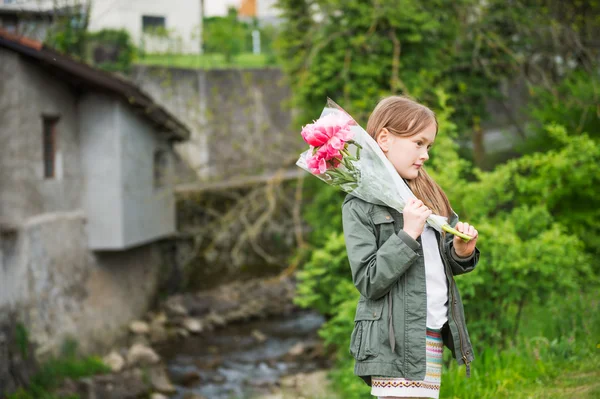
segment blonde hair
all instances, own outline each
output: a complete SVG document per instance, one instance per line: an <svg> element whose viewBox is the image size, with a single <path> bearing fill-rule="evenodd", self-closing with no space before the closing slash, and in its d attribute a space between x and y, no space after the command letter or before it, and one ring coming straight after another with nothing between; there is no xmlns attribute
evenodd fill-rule
<svg viewBox="0 0 600 399"><path fill-rule="evenodd" d="M434 112L425 106L409 98L402 96L390 96L380 101L369 117L366 130L376 141L384 128L394 135L401 137L408 137L416 135L433 122L436 126L436 136L438 123ZM420 168L418 176L414 179L406 181L415 196L419 199L436 214L450 218L452 211L448 198L442 189L427 173L424 168Z"/></svg>

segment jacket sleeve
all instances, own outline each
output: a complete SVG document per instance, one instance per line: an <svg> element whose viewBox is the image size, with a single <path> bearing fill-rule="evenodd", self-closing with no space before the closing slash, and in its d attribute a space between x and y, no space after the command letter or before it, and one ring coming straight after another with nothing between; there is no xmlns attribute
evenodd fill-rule
<svg viewBox="0 0 600 399"><path fill-rule="evenodd" d="M444 249L448 260L450 264L453 275L458 275L470 272L475 268L479 260L480 252L477 247L470 256L462 258L455 252L453 241L455 236L451 234L446 234L445 236ZM459 220L458 216L454 211L449 223L454 229Z"/></svg>
<svg viewBox="0 0 600 399"><path fill-rule="evenodd" d="M402 230L397 234L393 234L378 250L374 227L365 211L361 209L354 201L349 201L342 206L342 218L345 241L354 284L360 293L365 297L372 300L379 299L388 293L391 287L404 273L419 256L416 251L420 247L419 243Z"/></svg>

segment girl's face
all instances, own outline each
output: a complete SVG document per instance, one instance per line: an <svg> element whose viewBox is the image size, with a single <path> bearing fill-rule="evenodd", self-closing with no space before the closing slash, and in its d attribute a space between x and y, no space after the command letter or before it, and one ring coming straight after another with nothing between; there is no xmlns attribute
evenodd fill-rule
<svg viewBox="0 0 600 399"><path fill-rule="evenodd" d="M419 174L419 170L429 158L428 153L436 137L436 124L432 123L413 136L407 137L402 137L394 135L384 128L377 138L377 142L390 162L392 163L396 170L402 178L409 180L415 179Z"/></svg>

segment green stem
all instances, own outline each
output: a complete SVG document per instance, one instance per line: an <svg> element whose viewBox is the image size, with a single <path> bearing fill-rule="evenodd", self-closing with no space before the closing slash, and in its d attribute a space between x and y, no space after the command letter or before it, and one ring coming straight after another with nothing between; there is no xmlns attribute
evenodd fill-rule
<svg viewBox="0 0 600 399"><path fill-rule="evenodd" d="M470 241L473 237L470 236L460 232L449 225L445 223L442 227L443 230L449 233L457 236L464 240L466 242Z"/></svg>

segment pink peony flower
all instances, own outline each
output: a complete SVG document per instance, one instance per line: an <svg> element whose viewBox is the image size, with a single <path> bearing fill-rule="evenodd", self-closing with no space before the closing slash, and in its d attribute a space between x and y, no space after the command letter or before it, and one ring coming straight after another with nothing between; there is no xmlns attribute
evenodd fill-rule
<svg viewBox="0 0 600 399"><path fill-rule="evenodd" d="M308 157L306 160L307 165L311 172L316 174L320 174L324 173L327 169L326 159L322 158L315 154L315 155Z"/></svg>
<svg viewBox="0 0 600 399"><path fill-rule="evenodd" d="M350 117L344 114L335 114L331 113L320 118L316 121L303 127L301 134L304 140L310 145L315 147L319 147L329 142L337 149L341 149L346 141L350 140L353 136L350 127L354 122Z"/></svg>
<svg viewBox="0 0 600 399"><path fill-rule="evenodd" d="M341 158L340 149L336 149L334 146L329 143L327 143L318 149L315 155L320 158L322 158L326 160L330 160L334 158Z"/></svg>

